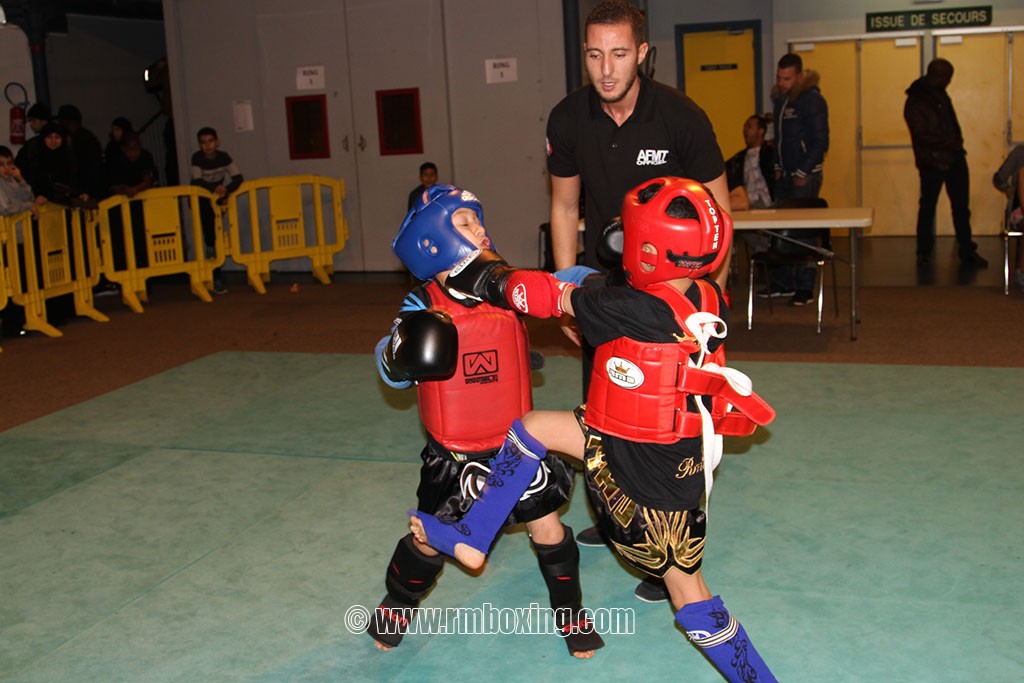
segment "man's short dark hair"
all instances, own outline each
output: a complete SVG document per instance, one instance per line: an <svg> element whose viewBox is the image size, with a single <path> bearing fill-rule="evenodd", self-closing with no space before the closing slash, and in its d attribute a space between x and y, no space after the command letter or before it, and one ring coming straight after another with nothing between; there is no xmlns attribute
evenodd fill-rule
<svg viewBox="0 0 1024 683"><path fill-rule="evenodd" d="M437 166L432 162L425 162L419 166L419 172L422 173L427 170L433 170L437 173Z"/></svg>
<svg viewBox="0 0 1024 683"><path fill-rule="evenodd" d="M781 57L778 63L778 69L794 68L798 74L803 71L803 64L802 59L799 55L792 53L787 53Z"/></svg>
<svg viewBox="0 0 1024 683"><path fill-rule="evenodd" d="M199 129L197 133L197 140L201 141L202 137L209 135L211 135L214 139L218 139L217 131L213 128L208 126Z"/></svg>
<svg viewBox="0 0 1024 683"><path fill-rule="evenodd" d="M0 145L0 158L13 158L13 153L11 149L6 146Z"/></svg>
<svg viewBox="0 0 1024 683"><path fill-rule="evenodd" d="M72 104L65 104L58 109L57 118L63 122L67 121L81 124L83 119L82 114L78 107Z"/></svg>
<svg viewBox="0 0 1024 683"><path fill-rule="evenodd" d="M623 0L606 0L592 10L589 14L586 21L586 29L593 25L601 25L630 24L636 45L645 42L645 21L643 13L635 6Z"/></svg>
<svg viewBox="0 0 1024 683"><path fill-rule="evenodd" d="M748 117L748 121L752 119L756 121L758 127L762 130L767 131L767 119L763 116L759 114L755 114Z"/></svg>
<svg viewBox="0 0 1024 683"><path fill-rule="evenodd" d="M38 102L29 108L26 115L27 119L36 119L48 121L52 118L52 115L49 106L44 103Z"/></svg>

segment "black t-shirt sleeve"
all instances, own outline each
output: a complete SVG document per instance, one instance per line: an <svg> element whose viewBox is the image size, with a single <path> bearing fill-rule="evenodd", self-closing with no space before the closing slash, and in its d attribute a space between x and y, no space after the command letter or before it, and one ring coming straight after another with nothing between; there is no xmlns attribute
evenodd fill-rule
<svg viewBox="0 0 1024 683"><path fill-rule="evenodd" d="M680 94L670 94L682 99L682 105L687 121L686 125L675 127L676 151L685 168L686 176L703 183L709 182L719 177L725 171L725 163L712 124L703 110L689 98Z"/></svg>
<svg viewBox="0 0 1024 683"><path fill-rule="evenodd" d="M552 110L548 120L546 133L547 157L547 165L549 173L554 176L567 178L579 175L576 158L576 131L578 127L572 114L573 109L569 98L566 98Z"/></svg>

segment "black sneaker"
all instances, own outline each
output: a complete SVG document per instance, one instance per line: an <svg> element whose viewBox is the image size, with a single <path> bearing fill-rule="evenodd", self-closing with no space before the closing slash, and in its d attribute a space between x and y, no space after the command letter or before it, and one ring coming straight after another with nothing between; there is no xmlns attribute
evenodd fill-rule
<svg viewBox="0 0 1024 683"><path fill-rule="evenodd" d="M807 291L797 291L792 297L788 303L791 306L803 306L813 301L813 295Z"/></svg>
<svg viewBox="0 0 1024 683"><path fill-rule="evenodd" d="M636 598L647 603L658 603L668 600L668 593L663 580L651 577L647 577L638 585L634 593Z"/></svg>
<svg viewBox="0 0 1024 683"><path fill-rule="evenodd" d="M575 538L578 545L588 547L602 547L607 545L605 538L597 526L593 526L579 532Z"/></svg>
<svg viewBox="0 0 1024 683"><path fill-rule="evenodd" d="M776 289L765 289L758 292L757 297L763 299L770 299L791 297L795 294L795 290L784 288L780 289Z"/></svg>
<svg viewBox="0 0 1024 683"><path fill-rule="evenodd" d="M988 267L988 261L975 252L961 257L961 266L967 268L972 268L983 269Z"/></svg>

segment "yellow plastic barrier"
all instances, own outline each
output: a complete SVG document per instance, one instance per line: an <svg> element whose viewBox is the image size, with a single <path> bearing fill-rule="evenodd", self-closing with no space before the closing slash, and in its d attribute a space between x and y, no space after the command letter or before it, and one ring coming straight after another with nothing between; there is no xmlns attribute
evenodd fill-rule
<svg viewBox="0 0 1024 683"><path fill-rule="evenodd" d="M217 196L197 186L174 186L147 190L129 198L121 194L99 202L99 219L102 248L103 273L107 279L120 285L124 302L136 312L143 312L142 302L147 301L146 280L152 277L179 274L189 275L191 291L203 301L210 302L214 269L222 265L226 255L222 211L216 203ZM111 236L110 210L120 211L126 267L116 269ZM133 202L141 202L147 265L137 263L135 236L131 206ZM208 255L203 235L200 211L200 200L210 200L215 224L215 243L212 254ZM187 259L188 244L185 240L186 228L183 222L183 215L189 216L191 243L194 259Z"/></svg>
<svg viewBox="0 0 1024 683"><path fill-rule="evenodd" d="M333 271L333 256L344 248L348 235L348 225L342 214L342 204L345 194L344 181L315 175L299 175L256 179L244 182L228 199L229 254L234 261L245 266L250 285L261 294L266 292L264 284L270 280L270 262L292 258L310 258L313 275L324 284L330 284ZM312 243L308 240L303 198L303 186L311 187L315 238ZM333 242L328 243L322 192L325 188L330 191L329 207L334 236ZM264 250L260 227L260 219L267 214L261 210L265 204L269 208L270 248ZM239 213L239 203L244 197L247 201L249 213L248 239L243 241ZM266 202L261 202L261 196L266 196Z"/></svg>
<svg viewBox="0 0 1024 683"><path fill-rule="evenodd" d="M26 321L23 329L41 332L52 337L59 337L63 334L46 320L46 300L72 293L76 315L89 317L96 321L107 322L110 318L93 308L93 287L98 283L100 271L95 229L88 212L50 203L39 208L37 226L33 226L29 211L7 218L12 233L19 228L23 238L23 259L18 258L16 240L9 233L8 246L8 278L12 289L11 300L24 307Z"/></svg>
<svg viewBox="0 0 1024 683"><path fill-rule="evenodd" d="M10 273L7 264L14 252L9 249L8 245L16 242L14 224L6 217L0 217L0 316L7 304L10 296L13 292L13 288L10 283ZM0 354L4 350L0 346ZM11 218L16 219L17 215Z"/></svg>

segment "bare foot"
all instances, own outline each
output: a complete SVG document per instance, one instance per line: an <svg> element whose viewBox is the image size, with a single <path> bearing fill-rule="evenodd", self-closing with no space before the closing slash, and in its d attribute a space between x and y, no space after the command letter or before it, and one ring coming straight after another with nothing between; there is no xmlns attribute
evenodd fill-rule
<svg viewBox="0 0 1024 683"><path fill-rule="evenodd" d="M454 548L454 555L455 559L468 568L474 570L480 569L484 564L486 560L486 554L464 543L457 543ZM416 542L425 545L432 547L426 533L421 520L413 514L409 519L409 527Z"/></svg>
<svg viewBox="0 0 1024 683"><path fill-rule="evenodd" d="M377 649L384 652L390 651L392 648L385 645L374 639L374 644Z"/></svg>
<svg viewBox="0 0 1024 683"><path fill-rule="evenodd" d="M417 516L409 516L409 528L416 542L425 545L430 545L421 521Z"/></svg>
<svg viewBox="0 0 1024 683"><path fill-rule="evenodd" d="M591 659L596 653L595 649L588 651L576 652L570 653L575 657L581 659Z"/></svg>

